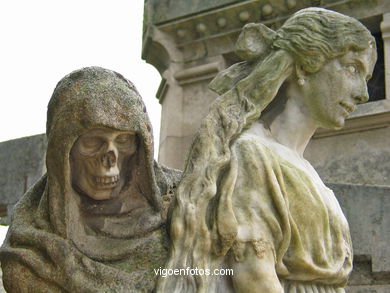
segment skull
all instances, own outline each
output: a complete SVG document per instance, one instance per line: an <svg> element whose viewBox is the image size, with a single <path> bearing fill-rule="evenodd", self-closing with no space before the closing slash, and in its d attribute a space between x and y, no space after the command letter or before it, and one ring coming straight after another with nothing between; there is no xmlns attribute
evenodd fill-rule
<svg viewBox="0 0 390 293"><path fill-rule="evenodd" d="M87 132L79 137L71 149L70 157L72 178L72 186L78 192L96 200L105 200L117 197L125 182L127 172L126 168L128 160L137 150L137 139L134 132L113 130L100 128L96 128Z"/></svg>

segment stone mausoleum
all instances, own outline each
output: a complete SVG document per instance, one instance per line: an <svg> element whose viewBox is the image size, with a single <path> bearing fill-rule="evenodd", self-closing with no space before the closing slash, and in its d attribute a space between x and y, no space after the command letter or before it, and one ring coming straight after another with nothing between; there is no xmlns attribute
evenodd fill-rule
<svg viewBox="0 0 390 293"><path fill-rule="evenodd" d="M234 53L234 46L241 28L248 22L261 22L274 29L278 28L291 14L300 9L312 6L327 8L357 18L370 29L377 42L378 58L373 77L369 83L370 101L359 106L346 123L345 127L340 131L318 130L305 152L305 157L311 162L327 185L334 190L349 221L354 245L354 268L347 292L390 292L390 148L390 0L174 0L145 0L143 49L142 57L160 72L162 80L156 95L162 106L162 115L159 154L159 163L183 170L186 153L197 130L210 105L217 95L208 88L208 84L217 73L241 59ZM44 134L0 143L0 167L3 171L0 180L0 211L3 223L7 223L13 206L21 195L45 172L44 157L46 142Z"/></svg>

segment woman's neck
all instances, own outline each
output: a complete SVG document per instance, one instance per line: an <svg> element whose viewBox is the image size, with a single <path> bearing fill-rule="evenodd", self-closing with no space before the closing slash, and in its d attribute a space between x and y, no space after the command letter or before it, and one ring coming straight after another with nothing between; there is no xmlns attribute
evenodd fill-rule
<svg viewBox="0 0 390 293"><path fill-rule="evenodd" d="M277 141L296 152L303 157L303 153L307 145L317 128L316 124L299 98L295 98L295 95L290 95L282 112L275 116L268 124L272 135Z"/></svg>

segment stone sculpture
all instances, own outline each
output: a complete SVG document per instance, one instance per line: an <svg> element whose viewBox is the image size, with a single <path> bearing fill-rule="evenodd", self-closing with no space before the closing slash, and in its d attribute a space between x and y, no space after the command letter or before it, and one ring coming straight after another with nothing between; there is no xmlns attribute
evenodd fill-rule
<svg viewBox="0 0 390 293"><path fill-rule="evenodd" d="M157 292L328 292L343 292L352 268L352 245L347 221L332 191L326 187L308 161L303 158L304 149L318 127L337 129L342 127L347 117L359 104L368 100L366 81L370 78L376 59L375 40L364 26L353 18L321 8L307 8L292 15L279 30L274 31L261 24L247 24L238 38L236 52L244 61L236 64L219 74L209 86L221 95L212 105L209 113L203 121L191 147L181 182L177 189L170 229L172 245L166 269L196 268L204 271L196 276L182 274L160 278ZM233 268L233 276L213 276L214 269Z"/></svg>
<svg viewBox="0 0 390 293"><path fill-rule="evenodd" d="M157 277L154 271L163 265L167 258L168 240L165 230L166 209L170 194L180 176L180 172L159 165L153 161L153 142L151 125L141 98L132 83L116 72L97 67L91 67L74 71L59 82L48 105L47 131L48 145L46 161L47 173L22 198L15 208L12 223L0 253L4 285L8 292L151 292L154 288Z"/></svg>

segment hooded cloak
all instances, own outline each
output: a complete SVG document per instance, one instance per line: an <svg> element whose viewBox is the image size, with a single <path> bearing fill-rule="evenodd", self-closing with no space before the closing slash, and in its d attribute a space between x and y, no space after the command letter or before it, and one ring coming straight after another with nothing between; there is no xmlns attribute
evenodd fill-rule
<svg viewBox="0 0 390 293"><path fill-rule="evenodd" d="M21 199L15 207L10 228L0 253L5 288L9 292L148 292L153 290L156 276L153 270L163 266L167 256L167 237L165 233L166 203L180 176L180 172L159 165L153 161L153 144L152 129L142 100L132 83L116 72L97 67L92 67L75 71L62 79L58 84L48 105L47 128L48 145L46 158L47 172ZM116 198L100 201L94 200L77 192L72 186L70 156L71 148L81 135L94 128L102 128L123 131L131 131L136 134L138 143L137 151L126 163L125 184ZM141 199L142 204L134 206L134 198Z"/></svg>

